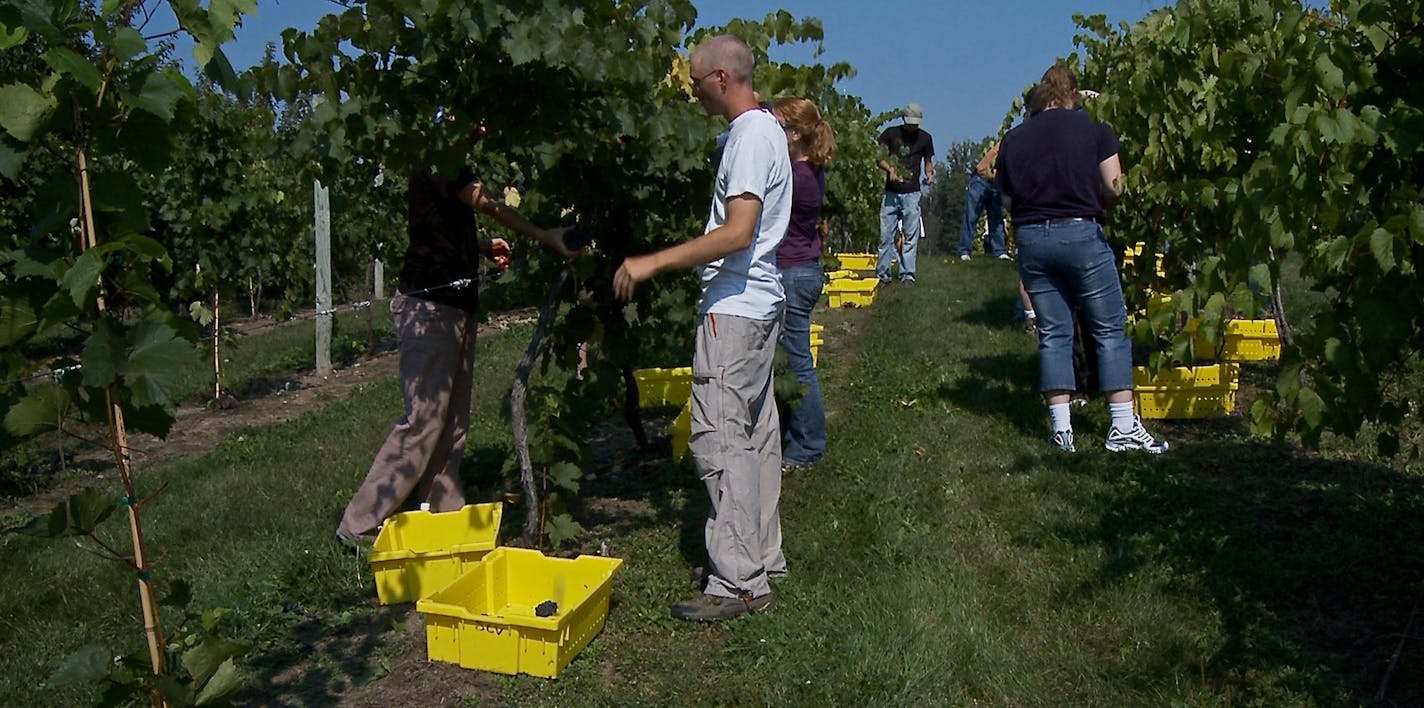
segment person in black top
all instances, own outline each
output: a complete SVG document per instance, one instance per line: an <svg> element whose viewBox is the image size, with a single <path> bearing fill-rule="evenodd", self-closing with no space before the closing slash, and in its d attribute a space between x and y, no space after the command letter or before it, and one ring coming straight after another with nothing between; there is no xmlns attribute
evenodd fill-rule
<svg viewBox="0 0 1424 708"><path fill-rule="evenodd" d="M1104 445L1109 451L1138 450L1161 454L1169 446L1148 433L1133 412L1131 345L1125 334L1126 313L1114 255L1102 229L1107 207L1124 193L1118 140L1109 126L1093 121L1078 105L1077 81L1068 67L1058 64L1046 71L1038 87L1046 109L1009 132L1003 139L998 159L997 175L1004 201L1012 216L1018 244L1020 277L1033 303L1039 334L1041 388L1048 402L1055 445L1068 452L1075 451L1068 405L1075 385L1073 362L1073 307L1081 307L1084 327L1091 334L1097 355L1098 384L1108 400L1113 422Z"/></svg>
<svg viewBox="0 0 1424 708"><path fill-rule="evenodd" d="M889 156L880 160L877 165L886 175L886 185L880 214L881 232L877 265L877 275L882 284L891 282L891 264L897 251L895 237L897 226L903 230L904 242L899 254L900 261L899 276L902 283L915 283L917 244L923 229L920 213L921 181L921 166L926 184L934 185L934 149L931 134L920 129L924 113L918 104L910 103L902 114L904 124L886 129L877 140L888 150Z"/></svg>
<svg viewBox="0 0 1424 708"><path fill-rule="evenodd" d="M390 303L400 350L400 375L405 415L396 423L377 454L366 477L345 510L336 536L346 544L371 541L385 519L399 509L412 492L434 512L455 511L466 504L459 472L470 418L472 371L478 299L478 262L481 254L504 268L512 256L509 244L502 238L480 240L476 211L568 258L578 255L563 245L563 229L542 229L488 193L473 173L466 169L451 177L420 169L410 176L407 193L409 242L396 293ZM483 130L477 126L470 139L477 140Z"/></svg>

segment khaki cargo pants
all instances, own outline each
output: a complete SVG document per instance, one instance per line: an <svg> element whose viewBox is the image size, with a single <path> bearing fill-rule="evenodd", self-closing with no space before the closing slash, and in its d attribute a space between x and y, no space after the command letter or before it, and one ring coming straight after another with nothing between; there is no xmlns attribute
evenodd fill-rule
<svg viewBox="0 0 1424 708"><path fill-rule="evenodd" d="M779 336L780 320L763 321L727 315L704 314L697 330L693 369L691 432L689 448L712 502L705 529L705 540L711 564L706 594L723 597L760 596L769 592L768 573L785 573L786 561L781 549L779 498L781 486L781 457L779 422L772 386L773 357Z"/></svg>
<svg viewBox="0 0 1424 708"><path fill-rule="evenodd" d="M413 491L436 512L459 510L466 503L459 471L470 421L472 376L476 322L475 316L456 307L398 294L390 302L400 353L399 371L404 401L404 416L393 427L373 461L366 478L346 508L337 534L347 538L375 533L386 518L397 511Z"/></svg>

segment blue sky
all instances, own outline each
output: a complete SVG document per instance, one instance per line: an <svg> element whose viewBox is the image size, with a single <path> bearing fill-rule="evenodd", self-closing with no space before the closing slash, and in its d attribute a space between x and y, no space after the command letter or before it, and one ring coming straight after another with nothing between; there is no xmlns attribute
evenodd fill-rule
<svg viewBox="0 0 1424 708"><path fill-rule="evenodd" d="M698 26L719 25L734 17L758 18L782 8L797 17L818 16L825 26L825 52L818 61L827 64L845 60L857 68L857 76L841 84L843 90L860 96L873 111L891 110L910 102L920 103L926 112L923 127L935 137L937 153L943 155L952 141L981 138L996 131L1012 101L1056 59L1074 50L1072 13L1103 14L1113 21L1135 22L1157 7L1170 4L1164 0L999 0L971 2L947 0L694 0L699 9ZM259 0L257 16L246 18L233 43L224 48L235 67L240 70L257 62L267 41L280 42L280 33L285 27L311 28L321 16L341 9L327 0ZM792 47L772 52L781 61L810 61L810 50Z"/></svg>

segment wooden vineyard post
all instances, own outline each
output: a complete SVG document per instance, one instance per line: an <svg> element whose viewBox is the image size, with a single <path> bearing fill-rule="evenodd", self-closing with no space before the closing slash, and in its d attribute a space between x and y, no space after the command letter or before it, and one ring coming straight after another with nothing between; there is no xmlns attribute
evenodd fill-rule
<svg viewBox="0 0 1424 708"><path fill-rule="evenodd" d="M114 385L110 384L104 391L108 421L112 437L111 444L124 492L122 503L128 513L133 552L132 562L136 572L146 636L153 673L160 676L164 671L164 644L154 591L148 565L140 515L140 505L134 486L132 464L123 413ZM92 207L86 156L82 148L76 151L79 175L82 241L81 248L85 250L98 246ZM101 318L105 316L106 306L101 286L96 305ZM153 704L160 707L167 704L156 690L153 694Z"/></svg>
<svg viewBox="0 0 1424 708"><path fill-rule="evenodd" d="M331 277L329 190L318 180L314 180L316 259L315 269L316 311L315 333L316 367L318 375L329 376L333 371L331 360L331 343L334 314L332 310Z"/></svg>

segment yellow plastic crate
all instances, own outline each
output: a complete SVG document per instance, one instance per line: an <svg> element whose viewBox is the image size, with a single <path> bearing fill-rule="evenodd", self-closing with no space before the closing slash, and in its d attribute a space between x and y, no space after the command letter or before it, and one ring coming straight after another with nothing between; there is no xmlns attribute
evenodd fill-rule
<svg viewBox="0 0 1424 708"><path fill-rule="evenodd" d="M391 604L417 601L449 584L498 545L498 534L502 513L502 503L470 504L457 511L446 512L412 511L393 515L385 521L367 557L375 578L380 604Z"/></svg>
<svg viewBox="0 0 1424 708"><path fill-rule="evenodd" d="M862 279L843 279L831 281L827 287L827 291L829 298L829 305L833 308L870 306L873 302L879 282L876 278L864 278Z"/></svg>
<svg viewBox="0 0 1424 708"><path fill-rule="evenodd" d="M1281 354L1281 342L1275 320L1271 319L1251 320L1238 319L1226 321L1221 345L1220 360L1232 362L1278 360ZM1194 340L1194 347L1199 352L1215 352L1208 340L1198 335Z"/></svg>
<svg viewBox="0 0 1424 708"><path fill-rule="evenodd" d="M669 429L673 457L675 461L680 460L688 452L691 427L691 410L692 402L690 397Z"/></svg>
<svg viewBox="0 0 1424 708"><path fill-rule="evenodd" d="M826 274L827 279L833 281L848 278L859 278L860 276L856 271L850 270L838 270L834 271L831 271Z"/></svg>
<svg viewBox="0 0 1424 708"><path fill-rule="evenodd" d="M1150 376L1147 367L1134 367L1134 401L1138 415L1146 419L1173 419L1204 418L1228 415L1234 411L1236 392L1239 386L1239 367L1234 364L1217 364L1209 366L1181 367L1161 370L1155 378Z"/></svg>
<svg viewBox="0 0 1424 708"><path fill-rule="evenodd" d="M573 559L551 558L533 550L504 547L495 550L458 579L416 605L425 618L428 658L469 668L508 674L522 673L554 679L603 627L608 613L613 577L622 568L622 559L584 556ZM539 617L537 608L548 600L557 605L551 616Z"/></svg>
<svg viewBox="0 0 1424 708"><path fill-rule="evenodd" d="M838 253L833 255L840 263L842 269L858 271L872 271L876 270L877 266L878 255L873 253Z"/></svg>
<svg viewBox="0 0 1424 708"><path fill-rule="evenodd" d="M824 342L823 337L824 325L812 323L810 326L810 345L813 358L813 365L818 364L818 359L819 349Z"/></svg>
<svg viewBox="0 0 1424 708"><path fill-rule="evenodd" d="M682 405L690 396L692 384L692 367L677 367L675 368L652 368L636 370L634 374L638 387L640 408Z"/></svg>

